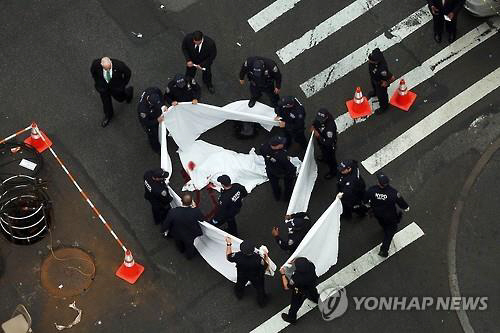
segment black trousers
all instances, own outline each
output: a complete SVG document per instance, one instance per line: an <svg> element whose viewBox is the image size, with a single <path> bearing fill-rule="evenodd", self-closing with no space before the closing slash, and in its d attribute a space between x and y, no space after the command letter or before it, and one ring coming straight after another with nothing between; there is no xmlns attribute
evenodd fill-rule
<svg viewBox="0 0 500 333"><path fill-rule="evenodd" d="M290 131L284 130L283 133L287 141L285 145L285 149L287 149L291 146L292 142L293 141L294 141L300 145L303 150L307 150L307 141L304 132L304 130L296 131Z"/></svg>
<svg viewBox="0 0 500 333"><path fill-rule="evenodd" d="M257 294L257 301L260 306L264 306L266 302L266 297L264 285L264 276L262 275L255 277L251 277L238 274L237 277L237 281L234 287L234 291L237 298L240 299L244 296L244 289L248 281L250 281L252 285L256 290Z"/></svg>
<svg viewBox="0 0 500 333"><path fill-rule="evenodd" d="M355 202L343 200L341 199L343 210L341 217L345 219L350 219L352 218L352 214L354 211L357 215L361 216L365 216L367 211L367 208L362 204L361 200Z"/></svg>
<svg viewBox="0 0 500 333"><path fill-rule="evenodd" d="M433 23L434 33L440 35L443 33L444 27L446 27L446 31L451 35L455 36L456 35L457 27L457 19L458 15L455 15L451 21L446 21L443 14L439 13L437 14L439 15L433 15Z"/></svg>
<svg viewBox="0 0 500 333"><path fill-rule="evenodd" d="M103 105L103 110L105 115L108 119L112 118L114 114L112 102L112 97L119 102L122 102L126 100L131 98L132 92L131 88L124 88L122 89L109 89L103 92L99 92Z"/></svg>
<svg viewBox="0 0 500 333"><path fill-rule="evenodd" d="M211 87L213 84L212 85L212 80L211 65L209 65L205 67L206 71L202 71L202 78L203 82L207 87ZM186 67L185 77L186 76L187 77L194 78L196 74L197 70L197 67L192 66L194 67Z"/></svg>
<svg viewBox="0 0 500 333"><path fill-rule="evenodd" d="M155 224L158 225L158 224L162 224L166 217L170 208L170 205L165 206L162 204L158 202L152 201L150 201Z"/></svg>
<svg viewBox="0 0 500 333"><path fill-rule="evenodd" d="M216 215L214 218L215 221L217 221L217 224L211 223L213 224L219 228L227 222L228 226L227 231L230 234L234 236L238 236L236 220L235 221L235 216L223 218L220 218Z"/></svg>
<svg viewBox="0 0 500 333"><path fill-rule="evenodd" d="M379 82L377 82L372 79L371 82L373 90L375 93L378 99L381 111L382 110L384 110L388 108L389 102L388 92L387 91L388 87L382 87Z"/></svg>
<svg viewBox="0 0 500 333"><path fill-rule="evenodd" d="M271 101L272 107L276 107L280 98L279 95L274 93L274 88L273 86L269 86L261 87L251 84L250 83L250 88L251 100L253 100L258 101L262 95L262 93L264 93L268 95Z"/></svg>
<svg viewBox="0 0 500 333"><path fill-rule="evenodd" d="M187 259L189 260L193 258L198 253L197 250L194 245L194 239L189 240L175 239L175 243L177 248L179 252L184 253Z"/></svg>
<svg viewBox="0 0 500 333"><path fill-rule="evenodd" d="M383 229L384 235L383 241L380 250L382 252L387 253L388 251L393 238L398 229L398 225L396 222L392 223L383 223L379 218L379 223Z"/></svg>
<svg viewBox="0 0 500 333"><path fill-rule="evenodd" d="M319 147L321 151L322 157L329 167L329 173L335 175L337 174L337 169L336 150L331 146L327 146L323 145L320 143L318 143Z"/></svg>
<svg viewBox="0 0 500 333"><path fill-rule="evenodd" d="M279 201L281 197L281 188L279 183L281 178L285 179L284 180L284 199L289 200L292 194L295 178L295 176L286 176L282 177L273 175L268 172L269 173L267 173L272 190L274 196L277 201Z"/></svg>
<svg viewBox="0 0 500 333"><path fill-rule="evenodd" d="M297 317L297 313L300 308L305 300L307 298L316 303L318 302L319 296L318 292L317 292L316 288L309 288L311 289L303 293L295 290L295 289L292 290L292 294L290 308L288 314L291 319L296 319Z"/></svg>
<svg viewBox="0 0 500 333"><path fill-rule="evenodd" d="M148 137L148 140L151 147L155 152L160 153L161 147L161 145L159 139L159 127L158 122L154 127L148 128L144 128L145 131Z"/></svg>

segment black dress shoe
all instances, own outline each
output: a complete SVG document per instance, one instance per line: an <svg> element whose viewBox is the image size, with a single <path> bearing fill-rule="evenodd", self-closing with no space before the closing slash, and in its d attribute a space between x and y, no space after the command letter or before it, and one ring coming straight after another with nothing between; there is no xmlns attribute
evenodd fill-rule
<svg viewBox="0 0 500 333"><path fill-rule="evenodd" d="M441 43L441 41L442 39L440 34L434 34L434 39L437 43Z"/></svg>
<svg viewBox="0 0 500 333"><path fill-rule="evenodd" d="M388 257L388 252L383 252L381 249L378 254L379 256L384 257Z"/></svg>
<svg viewBox="0 0 500 333"><path fill-rule="evenodd" d="M453 43L456 39L456 35L455 33L451 33L450 35L449 33L449 37L448 39L449 43Z"/></svg>
<svg viewBox="0 0 500 333"><path fill-rule="evenodd" d="M105 127L109 124L110 120L109 118L105 117L102 122L101 125L103 128Z"/></svg>
<svg viewBox="0 0 500 333"><path fill-rule="evenodd" d="M132 100L133 96L133 88L132 86L128 88L127 89L127 95L128 95L126 100L127 104L130 104Z"/></svg>
<svg viewBox="0 0 500 333"><path fill-rule="evenodd" d="M282 313L281 316L283 320L291 324L296 324L297 320L293 318L292 318L286 313Z"/></svg>
<svg viewBox="0 0 500 333"><path fill-rule="evenodd" d="M250 99L248 105L248 107L253 108L251 107L255 106L256 102L256 100Z"/></svg>
<svg viewBox="0 0 500 333"><path fill-rule="evenodd" d="M213 86L208 86L208 90L210 94L215 94L215 90Z"/></svg>

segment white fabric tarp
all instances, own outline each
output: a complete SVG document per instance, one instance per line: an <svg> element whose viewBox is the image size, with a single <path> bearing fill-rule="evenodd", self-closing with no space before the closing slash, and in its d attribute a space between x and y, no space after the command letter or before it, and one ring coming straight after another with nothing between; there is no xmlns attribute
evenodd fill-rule
<svg viewBox="0 0 500 333"><path fill-rule="evenodd" d="M279 122L274 119L276 115L271 107L258 103L252 108L248 108L247 101L236 101L224 107L220 107L199 103L195 105L186 101L175 106L171 106L165 114L164 122L172 137L181 150L189 146L203 133L227 120L235 120L259 123L270 132L273 126L278 126Z"/></svg>
<svg viewBox="0 0 500 333"><path fill-rule="evenodd" d="M161 168L165 171L169 172L169 176L168 178L169 180L172 174L172 164L171 159L168 153L167 144L167 131L166 127L165 122L160 122L159 127L159 139L161 146L161 158L160 162L161 164Z"/></svg>
<svg viewBox="0 0 500 333"><path fill-rule="evenodd" d="M216 180L221 174L227 174L233 182L239 183L244 186L249 193L258 185L267 181L264 158L256 154L253 147L248 154L238 153L197 139L192 145L178 152L183 166L186 171L192 179L184 185L183 190L200 190L210 183L214 184L218 184ZM299 159L295 157L290 160L298 168L301 164Z"/></svg>
<svg viewBox="0 0 500 333"><path fill-rule="evenodd" d="M301 163L299 172L287 210L287 215L299 212L305 212L307 211L310 198L318 174L318 170L314 155L314 134L311 135L302 163Z"/></svg>
<svg viewBox="0 0 500 333"><path fill-rule="evenodd" d="M202 229L203 235L196 238L194 244L201 256L206 260L208 264L232 282L236 283L237 276L236 265L228 261L226 257L226 243L225 238L230 236L232 243L232 252L239 252L242 240L229 234L222 230L206 222L201 222L200 224ZM272 270L266 271L266 275L274 275L274 271L277 267L272 260L268 256L268 263Z"/></svg>
<svg viewBox="0 0 500 333"><path fill-rule="evenodd" d="M304 257L314 263L316 268L316 274L320 276L328 271L330 267L337 263L339 243L340 223L340 216L342 212L342 205L338 196L333 203L328 208L320 217L309 231L291 256L283 266L287 269L292 265L288 264L294 259L298 257Z"/></svg>

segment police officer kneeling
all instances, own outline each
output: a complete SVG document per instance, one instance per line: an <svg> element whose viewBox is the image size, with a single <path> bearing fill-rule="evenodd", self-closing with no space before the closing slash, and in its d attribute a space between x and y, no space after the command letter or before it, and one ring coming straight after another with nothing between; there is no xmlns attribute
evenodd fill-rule
<svg viewBox="0 0 500 333"><path fill-rule="evenodd" d="M384 238L380 250L378 254L383 257L387 257L389 248L394 235L396 233L398 224L402 217L402 211L397 212L396 204L405 211L409 211L409 206L399 192L389 185L389 178L383 173L378 173L377 176L378 184L371 187L367 190L365 200L366 205L372 209L374 215L383 229L384 233Z"/></svg>
<svg viewBox="0 0 500 333"><path fill-rule="evenodd" d="M232 253L232 238L226 237L226 256L228 261L236 264L237 274L237 281L234 287L235 294L238 299L242 298L244 294L244 289L248 281L256 288L258 305L263 308L266 304L268 299L265 293L264 284L264 275L267 268L266 258L262 259L260 255L255 252L255 247L250 241L243 241L240 245L240 252Z"/></svg>
<svg viewBox="0 0 500 333"><path fill-rule="evenodd" d="M293 263L295 267L295 271L289 279L285 274L285 269L281 267L280 271L282 276L282 282L284 290L290 290L291 288L292 294L290 307L288 313L282 313L281 316L283 320L292 324L295 324L297 320L297 313L306 298L307 298L316 303L318 302L319 296L316 288L318 283L318 278L316 274L314 264L304 257L299 257L294 259Z"/></svg>
<svg viewBox="0 0 500 333"><path fill-rule="evenodd" d="M286 241L280 237L278 227L274 227L272 230L272 235L275 239L281 249L286 250L291 254L296 250L298 246L305 236L311 227L311 222L307 213L305 212L300 212L285 216L285 223L288 228L288 233Z"/></svg>
<svg viewBox="0 0 500 333"><path fill-rule="evenodd" d="M169 173L159 168L146 171L144 175L144 185L145 191L144 198L150 202L152 209L155 224L161 224L165 219L170 208L170 202L172 201L172 197L170 196L167 184L164 179L168 179Z"/></svg>
<svg viewBox="0 0 500 333"><path fill-rule="evenodd" d="M163 103L162 102L162 93L160 89L156 87L149 87L142 94L138 106L138 112L139 120L148 137L149 142L151 147L155 152L159 153L161 148L158 134L159 124L163 119L162 110Z"/></svg>

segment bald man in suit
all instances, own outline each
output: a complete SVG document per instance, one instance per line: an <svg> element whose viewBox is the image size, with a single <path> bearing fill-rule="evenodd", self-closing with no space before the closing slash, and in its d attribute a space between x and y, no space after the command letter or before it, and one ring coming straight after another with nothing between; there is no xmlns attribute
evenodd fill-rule
<svg viewBox="0 0 500 333"><path fill-rule="evenodd" d="M112 102L112 97L119 102L125 101L129 104L133 97L133 86L126 87L130 80L131 75L131 71L126 64L119 60L106 57L99 59L95 59L92 63L90 71L95 82L95 88L99 93L103 104L103 108L105 116L101 124L102 127L106 127L109 123L114 114Z"/></svg>

